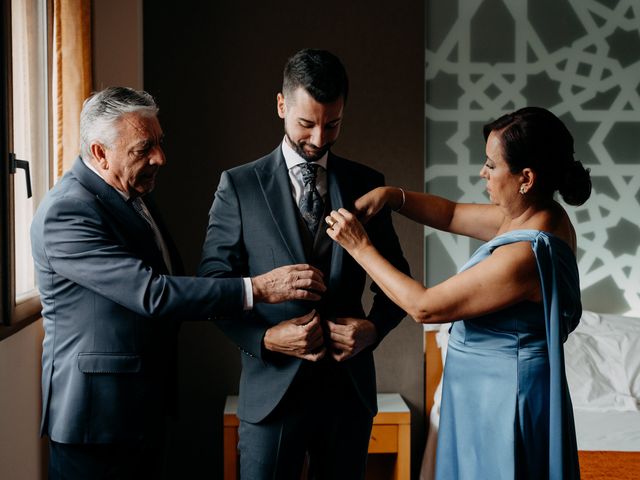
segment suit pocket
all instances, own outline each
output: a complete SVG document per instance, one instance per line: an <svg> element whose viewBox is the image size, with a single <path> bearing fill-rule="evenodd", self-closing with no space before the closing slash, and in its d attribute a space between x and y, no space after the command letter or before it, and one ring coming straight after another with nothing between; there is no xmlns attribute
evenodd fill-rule
<svg viewBox="0 0 640 480"><path fill-rule="evenodd" d="M95 374L104 373L108 374L115 373L140 373L142 361L140 356L136 354L108 353L78 353L78 367L81 372L91 374Z"/></svg>

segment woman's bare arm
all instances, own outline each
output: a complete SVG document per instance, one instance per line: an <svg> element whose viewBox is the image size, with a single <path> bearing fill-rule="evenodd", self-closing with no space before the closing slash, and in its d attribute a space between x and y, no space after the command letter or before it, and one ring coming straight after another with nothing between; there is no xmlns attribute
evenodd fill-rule
<svg viewBox="0 0 640 480"><path fill-rule="evenodd" d="M475 317L495 311L524 300L540 301L540 289L536 261L529 242L519 242L503 246L495 250L491 256L469 269L456 275L433 287L427 288L420 283L396 269L372 246L357 219L346 210L340 209L337 216L333 211L331 216L336 222L333 227L327 230L329 236L340 243L367 272L388 297L406 311L417 321L423 323L440 323Z"/></svg>
<svg viewBox="0 0 640 480"><path fill-rule="evenodd" d="M464 235L483 240L487 240L494 237L497 233L504 220L503 214L496 206L488 204L465 204L453 202L442 197L422 192L403 191L396 187L380 187L375 189L356 200L354 212L365 222L378 212L385 204L399 213L417 222L439 230Z"/></svg>

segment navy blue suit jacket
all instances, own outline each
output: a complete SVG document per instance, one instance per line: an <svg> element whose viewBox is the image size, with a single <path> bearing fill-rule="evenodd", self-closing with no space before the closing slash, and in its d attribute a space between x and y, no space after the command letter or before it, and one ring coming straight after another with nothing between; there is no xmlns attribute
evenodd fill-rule
<svg viewBox="0 0 640 480"><path fill-rule="evenodd" d="M254 162L223 172L210 213L210 219L198 275L228 277L260 274L280 266L307 262L285 161L280 146L272 153ZM262 342L266 330L282 321L307 314L315 306L311 301L293 301L275 305L260 304L242 319L226 320L217 324L243 351L238 414L241 419L251 422L261 421L273 410L285 394L303 361L299 358L263 351ZM367 318L376 325L379 341L405 317L405 312L395 305L373 284L375 295L371 311L365 316L361 300L366 278L365 271L339 246L333 243L329 276L325 280L329 290L323 295L323 309L327 317L344 317ZM363 165L330 154L327 166L327 182L332 209L343 207L351 210L356 199L373 188L384 184L383 175ZM366 408L374 415L377 411L375 374L372 347L343 362ZM389 210L384 210L366 225L371 241L394 266L407 273L409 269L394 231Z"/></svg>
<svg viewBox="0 0 640 480"><path fill-rule="evenodd" d="M159 433L164 425L163 416L172 409L175 398L175 384L177 328L180 319L201 319L241 314L243 306L242 279L217 279L170 276L149 226L125 201L120 194L93 172L78 158L72 168L46 195L35 214L31 229L32 246L41 298L44 329L42 387L42 433L60 443L107 443L137 441Z"/></svg>

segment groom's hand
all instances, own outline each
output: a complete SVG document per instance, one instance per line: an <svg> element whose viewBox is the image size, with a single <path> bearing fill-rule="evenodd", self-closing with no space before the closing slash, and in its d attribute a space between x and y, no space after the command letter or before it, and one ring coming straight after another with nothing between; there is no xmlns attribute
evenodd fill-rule
<svg viewBox="0 0 640 480"><path fill-rule="evenodd" d="M370 320L346 317L348 318L336 318L335 321L327 320L330 337L329 342L329 348L331 356L338 362L344 361L356 355L369 346L375 343L377 339L377 330L374 324Z"/></svg>
<svg viewBox="0 0 640 480"><path fill-rule="evenodd" d="M313 309L309 314L284 321L268 329L265 334L263 342L266 349L270 351L297 357L314 362L324 357L326 350L324 346L323 333L319 315Z"/></svg>

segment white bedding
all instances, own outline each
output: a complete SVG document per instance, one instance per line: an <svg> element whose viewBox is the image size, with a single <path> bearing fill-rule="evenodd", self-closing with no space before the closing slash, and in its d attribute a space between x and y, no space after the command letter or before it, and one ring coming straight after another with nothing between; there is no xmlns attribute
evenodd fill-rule
<svg viewBox="0 0 640 480"><path fill-rule="evenodd" d="M573 401L578 447L581 450L640 451L640 319L616 315L592 313L587 311L582 314L581 323L565 344L565 362L568 381Z"/></svg>
<svg viewBox="0 0 640 480"><path fill-rule="evenodd" d="M585 311L577 328L569 337L564 347L566 372L574 408L595 411L640 411L640 319L617 315L601 314Z"/></svg>
<svg viewBox="0 0 640 480"><path fill-rule="evenodd" d="M640 413L631 411L611 411L603 412L574 409L578 448L580 450L633 451L640 451Z"/></svg>

